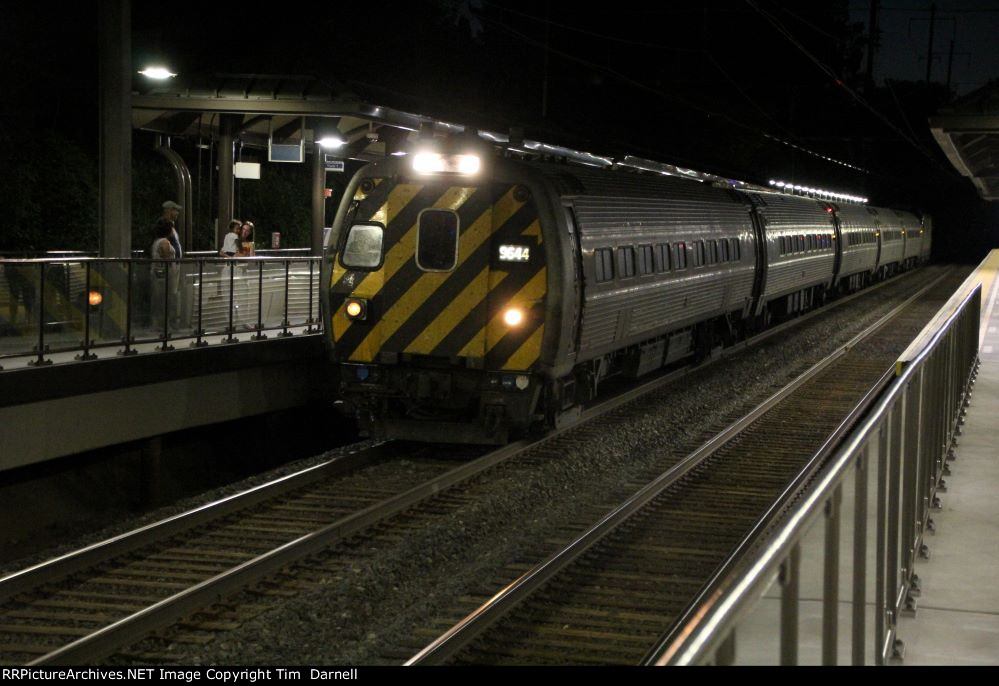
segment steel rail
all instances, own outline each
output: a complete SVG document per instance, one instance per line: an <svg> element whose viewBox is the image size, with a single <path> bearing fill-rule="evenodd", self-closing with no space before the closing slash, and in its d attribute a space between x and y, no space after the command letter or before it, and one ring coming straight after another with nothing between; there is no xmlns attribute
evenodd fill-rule
<svg viewBox="0 0 999 686"><path fill-rule="evenodd" d="M405 663L409 665L438 664L452 657L565 568L674 484L724 446L747 427L854 348L857 344L875 333L949 274L950 269L939 276L831 354L795 379L742 418L732 424L640 490L565 547L523 574ZM874 400L869 392L863 400L868 404ZM836 433L841 437L846 430L841 426ZM856 421L860 415L851 412L851 417ZM823 448L830 445L828 439Z"/></svg>
<svg viewBox="0 0 999 686"><path fill-rule="evenodd" d="M323 479L344 474L385 459L386 442L372 445L233 495L93 544L7 575L0 578L0 604L4 604L23 591L60 579L108 560L223 517Z"/></svg>

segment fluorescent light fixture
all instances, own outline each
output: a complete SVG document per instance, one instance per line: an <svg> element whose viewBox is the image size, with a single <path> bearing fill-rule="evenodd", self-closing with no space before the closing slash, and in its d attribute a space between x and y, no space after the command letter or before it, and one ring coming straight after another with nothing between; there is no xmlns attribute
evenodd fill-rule
<svg viewBox="0 0 999 686"><path fill-rule="evenodd" d="M177 74L171 72L166 67L158 66L150 66L139 72L138 73L155 80L163 80L175 77Z"/></svg>
<svg viewBox="0 0 999 686"><path fill-rule="evenodd" d="M332 136L325 136L317 141L320 146L326 149L332 149L342 147L345 143L344 139Z"/></svg>

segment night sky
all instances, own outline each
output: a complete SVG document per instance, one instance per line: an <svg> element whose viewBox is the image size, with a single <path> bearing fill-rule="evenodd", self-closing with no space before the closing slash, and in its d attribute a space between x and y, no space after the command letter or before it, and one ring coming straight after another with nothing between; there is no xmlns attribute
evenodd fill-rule
<svg viewBox="0 0 999 686"><path fill-rule="evenodd" d="M298 3L292 7L260 6L242 2L212 2L190 9L147 2L132 3L134 69L158 61L180 74L251 73L311 75L372 102L498 130L520 125L528 136L606 154L634 154L755 182L777 178L869 196L875 204L931 210L942 229L967 234L959 243L975 254L995 241L996 212L977 199L970 182L957 175L931 138L925 119L955 97L944 86L950 40L956 41L952 89L961 95L999 75L999 4L979 0L938 1L933 84L924 84L929 1L911 0L881 2L881 46L875 60L875 84L866 82L867 0L783 4L773 0L591 4L550 1L519 3L479 0L419 0L405 3ZM95 1L70 5L54 16L26 3L7 3L0 36L9 57L0 69L0 137L20 139L38 129L62 132L85 150L96 151L97 23ZM825 160L827 156L862 170Z"/></svg>

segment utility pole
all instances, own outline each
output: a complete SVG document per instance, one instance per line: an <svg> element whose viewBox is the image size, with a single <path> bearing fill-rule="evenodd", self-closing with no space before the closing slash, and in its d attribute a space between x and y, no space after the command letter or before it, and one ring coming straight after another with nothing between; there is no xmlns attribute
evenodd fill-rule
<svg viewBox="0 0 999 686"><path fill-rule="evenodd" d="M866 65L867 77L867 82L873 87L874 54L878 40L878 16L880 0L870 0L869 32L868 39L867 66Z"/></svg>
<svg viewBox="0 0 999 686"><path fill-rule="evenodd" d="M933 55L933 44L935 24L936 14L936 4L932 3L930 8L929 29L929 36L927 56L927 61L926 82L930 83Z"/></svg>
<svg viewBox="0 0 999 686"><path fill-rule="evenodd" d="M543 119L547 119L548 107L548 92L550 51L549 47L550 37L550 2L546 2L545 40L543 76L542 99L541 114Z"/></svg>

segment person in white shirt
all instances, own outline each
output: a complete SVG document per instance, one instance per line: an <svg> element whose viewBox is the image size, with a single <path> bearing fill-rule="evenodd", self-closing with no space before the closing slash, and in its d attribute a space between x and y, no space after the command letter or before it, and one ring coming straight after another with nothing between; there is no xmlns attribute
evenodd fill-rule
<svg viewBox="0 0 999 686"><path fill-rule="evenodd" d="M225 235L223 245L220 251L220 256L227 257L233 257L240 251L240 237L239 233L242 225L239 220L232 220L229 225L228 233Z"/></svg>

